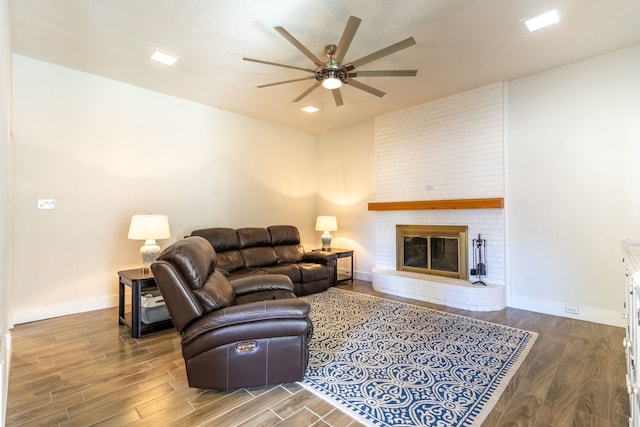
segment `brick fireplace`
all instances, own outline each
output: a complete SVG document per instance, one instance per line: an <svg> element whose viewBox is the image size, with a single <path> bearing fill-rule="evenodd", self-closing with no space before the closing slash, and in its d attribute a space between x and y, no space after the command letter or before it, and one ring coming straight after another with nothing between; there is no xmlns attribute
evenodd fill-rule
<svg viewBox="0 0 640 427"><path fill-rule="evenodd" d="M498 310L506 305L505 216L503 206L492 203L504 196L505 177L504 168L504 87L502 83L496 83L407 109L376 117L374 125L375 169L376 173L375 202L370 203L369 209L375 212L375 267L372 275L373 287L380 291L441 304L474 310ZM397 224L452 226L467 225L466 259L473 260L473 248L468 237L481 235L486 241L486 257L487 275L482 279L488 286L476 285L463 278L432 276L409 271L398 271L396 261L396 228Z"/></svg>

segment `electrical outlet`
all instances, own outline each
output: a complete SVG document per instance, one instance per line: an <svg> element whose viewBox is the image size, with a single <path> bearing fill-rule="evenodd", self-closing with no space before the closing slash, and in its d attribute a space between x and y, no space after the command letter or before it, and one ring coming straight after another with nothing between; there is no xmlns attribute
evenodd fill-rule
<svg viewBox="0 0 640 427"><path fill-rule="evenodd" d="M56 208L57 201L54 199L38 199L37 202L37 209L42 210L52 210Z"/></svg>
<svg viewBox="0 0 640 427"><path fill-rule="evenodd" d="M565 305L565 312L571 314L579 314L579 306Z"/></svg>

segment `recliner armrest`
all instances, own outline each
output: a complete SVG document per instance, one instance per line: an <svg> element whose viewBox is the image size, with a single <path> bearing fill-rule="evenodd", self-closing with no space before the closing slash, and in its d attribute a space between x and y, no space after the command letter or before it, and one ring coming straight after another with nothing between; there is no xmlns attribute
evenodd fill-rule
<svg viewBox="0 0 640 427"><path fill-rule="evenodd" d="M210 313L197 320L190 325L183 331L182 340L182 344L186 345L205 333L228 327L239 326L246 324L250 324L255 325L249 331L257 324L264 321L271 322L275 320L301 320L308 322L310 306L307 301L300 299L284 299L280 300L268 300L227 307Z"/></svg>
<svg viewBox="0 0 640 427"><path fill-rule="evenodd" d="M313 252L308 252L303 255L303 261L308 262L325 264L327 265L338 258L336 254L322 251L311 251Z"/></svg>
<svg viewBox="0 0 640 427"><path fill-rule="evenodd" d="M257 292L279 290L284 290L294 292L294 286L291 280L288 276L279 274L268 274L266 275L250 276L233 280L230 282L237 296Z"/></svg>

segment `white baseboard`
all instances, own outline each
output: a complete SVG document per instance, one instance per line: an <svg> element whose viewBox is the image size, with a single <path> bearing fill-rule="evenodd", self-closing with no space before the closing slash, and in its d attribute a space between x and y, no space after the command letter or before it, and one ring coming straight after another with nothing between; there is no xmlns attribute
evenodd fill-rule
<svg viewBox="0 0 640 427"><path fill-rule="evenodd" d="M19 324L24 323L78 313L97 310L117 306L119 298L115 295L108 297L95 297L42 306L37 306L19 309L14 309L13 314L13 324Z"/></svg>
<svg viewBox="0 0 640 427"><path fill-rule="evenodd" d="M626 327L626 322L622 317L622 303L620 311L613 311L585 306L579 306L579 314L570 314L565 311L565 304L559 302L542 300L533 298L521 297L516 297L512 296L510 307L530 311L563 317L620 327Z"/></svg>
<svg viewBox="0 0 640 427"><path fill-rule="evenodd" d="M354 274L354 279L355 279L372 282L372 273L368 272L357 272L357 270Z"/></svg>

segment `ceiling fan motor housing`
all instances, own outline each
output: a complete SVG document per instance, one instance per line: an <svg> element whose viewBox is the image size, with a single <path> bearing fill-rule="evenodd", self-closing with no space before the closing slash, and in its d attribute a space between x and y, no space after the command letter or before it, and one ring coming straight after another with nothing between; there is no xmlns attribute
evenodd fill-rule
<svg viewBox="0 0 640 427"><path fill-rule="evenodd" d="M326 67L328 68L320 69L320 68L315 71L315 79L321 82L327 79L333 78L338 79L343 83L346 83L347 77L347 71L343 68L332 68Z"/></svg>
<svg viewBox="0 0 640 427"><path fill-rule="evenodd" d="M341 62L333 57L338 47L334 44L325 45L325 54L330 60L322 67L318 67L315 71L315 79L321 82L328 79L338 79L342 83L346 83L348 75L346 68L342 66Z"/></svg>

